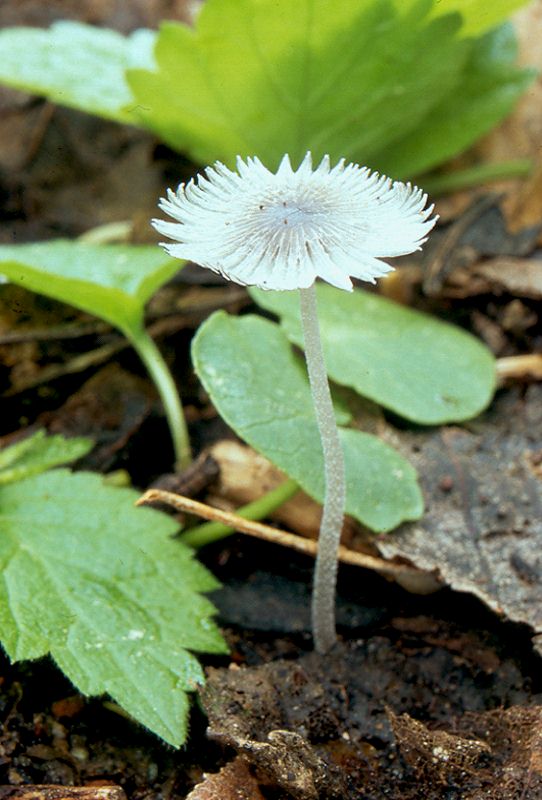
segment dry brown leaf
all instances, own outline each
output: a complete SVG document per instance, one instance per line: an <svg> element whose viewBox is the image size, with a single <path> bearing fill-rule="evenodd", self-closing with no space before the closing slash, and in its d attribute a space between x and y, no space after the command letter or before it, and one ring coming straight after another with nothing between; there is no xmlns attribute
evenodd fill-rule
<svg viewBox="0 0 542 800"><path fill-rule="evenodd" d="M314 742L337 738L339 724L334 708L334 701L327 696L317 677L300 664L278 661L249 669L209 669L207 686L202 692L202 700L209 719L208 735L212 739L235 749L249 760L261 781L280 788L297 800L317 800L322 797L339 799L344 796L343 778L338 770L324 760Z"/></svg>
<svg viewBox="0 0 542 800"><path fill-rule="evenodd" d="M324 657L314 652L300 654L297 659L277 660L256 666L210 669L201 696L209 721L209 737L245 756L261 781L301 800L360 797L442 800L444 787L450 786L462 800L535 800L540 778L537 751L542 710L538 707L518 706L509 710L485 711L510 695L511 678L517 703L533 703L515 663L488 648L479 653L480 640L473 634L458 635L458 630L441 621L417 619L405 620L407 648L400 639L376 635L338 645ZM394 737L385 705L396 714L410 715L402 729L404 742L409 734L410 756L406 765L396 756ZM535 789L522 795L499 793L511 773L518 785ZM481 787L492 790L485 795L468 793ZM413 721L413 715L429 721L426 726Z"/></svg>
<svg viewBox="0 0 542 800"><path fill-rule="evenodd" d="M424 261L423 290L427 296L448 296L447 284L457 278L455 275L458 271L461 277L466 272L469 279L474 282L471 293L476 294L481 289L470 275L483 260L491 258L516 258L528 256L534 251L539 234L542 229L542 216L535 225L512 231L503 211L502 198L493 192L480 196L438 236L428 244ZM459 296L469 296L469 282L463 279L460 283L461 289ZM450 296L454 296L453 289Z"/></svg>
<svg viewBox="0 0 542 800"><path fill-rule="evenodd" d="M482 713L467 713L456 721L454 732L433 730L406 714L396 716L392 711L388 712L400 754L418 780L436 785L462 787L461 798L465 800L538 800L542 795L542 738L541 734L542 708L514 706L510 708Z"/></svg>
<svg viewBox="0 0 542 800"><path fill-rule="evenodd" d="M237 757L216 773L204 775L204 780L200 783L187 795L186 800L264 800L263 796L260 791L258 783L251 773L248 764L243 758Z"/></svg>
<svg viewBox="0 0 542 800"><path fill-rule="evenodd" d="M94 374L56 410L42 413L36 421L48 430L49 434L61 434L65 436L89 436L96 444L83 463L86 469L107 471L114 465L119 453L138 432L152 412L155 396L148 382L124 370L116 363L111 363Z"/></svg>
<svg viewBox="0 0 542 800"><path fill-rule="evenodd" d="M10 90L0 86L0 114L1 118L0 133L0 168L6 174L20 172L34 155L40 143L53 112L53 106L48 104L36 105L28 95Z"/></svg>
<svg viewBox="0 0 542 800"><path fill-rule="evenodd" d="M43 784L33 785L8 785L0 786L0 800L126 800L126 795L121 787L112 785L102 786L67 786Z"/></svg>
<svg viewBox="0 0 542 800"><path fill-rule="evenodd" d="M456 783L475 771L481 760L492 752L487 743L477 739L469 739L440 730L431 731L421 722L414 719L407 714L396 715L389 709L388 714L399 750L403 758L416 775L429 777L432 781L446 785Z"/></svg>
<svg viewBox="0 0 542 800"><path fill-rule="evenodd" d="M474 267L473 272L475 276L479 276L489 283L491 291L502 290L516 296L537 299L542 299L542 260L510 257L498 257L478 264ZM542 220L542 208L539 219Z"/></svg>
<svg viewBox="0 0 542 800"><path fill-rule="evenodd" d="M542 298L542 261L537 258L525 258L506 255L479 261L468 267L455 268L447 278L446 283L442 290L441 294L447 298L463 299L491 293L499 295L505 292L517 297L536 299ZM534 319L531 324L536 323L536 314Z"/></svg>
<svg viewBox="0 0 542 800"><path fill-rule="evenodd" d="M436 570L447 584L456 590L474 594L498 613L513 621L527 623L538 633L542 630L542 438L542 386L531 385L523 398L519 392L510 391L498 398L485 416L471 424L471 430L455 427L446 427L423 434L403 434L395 443L418 469L426 496L427 512L420 522L404 525L394 534L378 538L379 549L385 558L403 557L423 570ZM534 645L542 652L538 638Z"/></svg>
<svg viewBox="0 0 542 800"><path fill-rule="evenodd" d="M115 29L125 33L141 27L156 28L163 19L179 19L192 24L203 0L129 0L57 0L15 0L15 2L0 2L0 28L23 25L47 27L53 22L66 19L82 21Z"/></svg>
<svg viewBox="0 0 542 800"><path fill-rule="evenodd" d="M466 713L458 726L461 731L468 731L469 735L483 738L491 748L494 758L487 772L488 777L484 785L464 795L464 800L538 800L542 795L542 709L538 706L513 706L507 709L499 709L481 714Z"/></svg>

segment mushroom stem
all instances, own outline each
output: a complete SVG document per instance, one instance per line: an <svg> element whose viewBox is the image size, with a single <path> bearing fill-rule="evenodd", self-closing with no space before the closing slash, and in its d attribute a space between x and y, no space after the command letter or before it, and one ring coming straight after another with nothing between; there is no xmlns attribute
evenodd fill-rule
<svg viewBox="0 0 542 800"><path fill-rule="evenodd" d="M300 290L300 303L307 367L324 457L325 483L325 497L319 535L318 550L315 568L312 599L312 623L315 648L320 653L327 653L336 642L335 616L335 593L337 576L338 552L344 515L346 490L345 479L344 456L335 419L325 364L318 320L315 284L308 288Z"/></svg>

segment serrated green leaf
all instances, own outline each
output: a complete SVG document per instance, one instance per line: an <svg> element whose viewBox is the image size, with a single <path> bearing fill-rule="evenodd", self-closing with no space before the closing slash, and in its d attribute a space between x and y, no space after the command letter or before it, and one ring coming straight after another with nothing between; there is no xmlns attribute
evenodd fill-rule
<svg viewBox="0 0 542 800"><path fill-rule="evenodd" d="M15 88L46 96L54 102L127 123L137 123L137 109L132 104L132 96L125 79L125 69L131 67L153 68L152 52L156 35L153 31L139 30L126 37L114 31L69 21L60 21L47 30L27 27L7 28L0 32L0 81Z"/></svg>
<svg viewBox="0 0 542 800"><path fill-rule="evenodd" d="M28 289L70 304L102 318L123 329L138 325L142 319L144 306L152 294L181 268L183 263L166 255L160 248L152 246L118 245L92 245L62 240L41 243L14 245L0 245L0 272L6 275L11 281Z"/></svg>
<svg viewBox="0 0 542 800"><path fill-rule="evenodd" d="M179 23L166 22L158 35L150 31L137 31L129 37L78 23L56 23L49 31L27 28L8 29L0 33L0 81L103 116L147 127L176 149L186 151L197 161L208 164L218 158L231 164L236 155L257 155L273 168L286 151L297 162L309 148L316 159L329 152L333 159L345 157L403 177L438 164L463 149L503 117L533 76L531 72L516 70L506 48L480 65L478 40L470 37L485 35L525 0L499 0L491 5L482 0L302 0L294 4L287 0L207 0L199 15L195 30Z"/></svg>
<svg viewBox="0 0 542 800"><path fill-rule="evenodd" d="M141 119L170 145L189 152L197 160L210 163L218 157L230 163L235 155L258 155L270 166L276 166L285 151L297 162L309 148L317 159L328 151L334 159L343 156L368 162L382 148L383 138L389 142L413 128L443 93L455 85L468 52L468 45L456 35L462 23L457 15L426 21L432 0L422 0L402 14L390 0L303 1L293 4L286 0L209 0L201 10L195 31L173 22L162 25L155 51L157 71L130 70L127 77L135 98L145 110Z"/></svg>
<svg viewBox="0 0 542 800"><path fill-rule="evenodd" d="M495 361L489 350L478 340L466 332L426 314L401 306L386 299L360 290L348 293L326 285L318 285L317 290L320 326L329 376L336 382L353 388L360 394L414 422L424 424L438 424L471 418L481 412L491 400L495 385ZM253 289L250 294L260 306L278 315L289 340L303 347L297 292L269 292Z"/></svg>
<svg viewBox="0 0 542 800"><path fill-rule="evenodd" d="M403 137L378 158L378 165L383 172L399 177L419 174L432 168L463 151L467 146L487 132L508 113L536 75L535 71L526 69L521 70L514 67L517 49L515 35L511 25L504 25L479 39L473 47L459 86L443 98L424 118L420 129Z"/></svg>
<svg viewBox="0 0 542 800"><path fill-rule="evenodd" d="M214 609L210 602L199 594L217 587L214 578L194 560L192 551L170 538L177 528L175 521L148 508L134 508L137 492L105 486L98 475L56 470L0 487L0 563L3 569L0 584L0 633L3 644L11 660L34 659L50 654L78 689L88 695L110 694L131 716L176 747L186 739L188 693L203 681L202 670L192 652L225 652L225 645L212 619Z"/></svg>
<svg viewBox="0 0 542 800"><path fill-rule="evenodd" d="M161 27L155 50L156 69L129 70L126 77L142 109L142 122L173 147L188 152L197 162L210 163L218 158L231 165L236 155L257 155L272 169L286 151L297 163L309 148L316 161L327 152L334 160L341 157L391 171L397 159L398 178L439 163L461 150L503 117L532 77L530 73L514 69L509 51L495 38L492 57L478 56L479 41L467 38L493 27L521 2L506 0L483 9L480 0L403 0L395 3L390 0L303 0L292 5L288 0L208 0L200 13L195 30L173 22ZM431 128L440 126L446 132L433 141ZM411 163L407 157L413 148L417 152ZM426 147L431 157L421 158ZM394 158L396 145L402 157Z"/></svg>
<svg viewBox="0 0 542 800"><path fill-rule="evenodd" d="M50 468L71 462L81 457L91 450L94 443L89 439L78 437L68 439L60 435L45 436L45 431L41 430L10 446L0 450L0 485L10 483L42 472Z"/></svg>
<svg viewBox="0 0 542 800"><path fill-rule="evenodd" d="M294 479L317 500L322 501L324 492L323 459L313 406L304 364L293 353L288 342L278 325L254 316L232 317L223 312L217 312L201 326L193 342L192 352L195 369L221 416L243 439ZM347 512L375 531L388 531L406 519L416 519L423 513L423 504L414 469L398 453L375 437L355 430L340 429L345 454L347 481Z"/></svg>

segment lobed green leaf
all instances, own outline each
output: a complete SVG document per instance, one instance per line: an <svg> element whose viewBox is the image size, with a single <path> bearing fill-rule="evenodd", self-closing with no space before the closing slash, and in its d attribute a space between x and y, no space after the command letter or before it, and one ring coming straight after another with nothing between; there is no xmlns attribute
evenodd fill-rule
<svg viewBox="0 0 542 800"><path fill-rule="evenodd" d="M0 450L0 485L10 483L42 472L53 467L68 463L82 457L92 449L93 445L92 440L81 437L76 437L68 439L60 435L45 436L45 431L41 430L10 446Z"/></svg>
<svg viewBox="0 0 542 800"><path fill-rule="evenodd" d="M485 0L439 0L433 4L429 13L430 17L453 13L460 13L462 18L462 34L466 36L477 36L484 33L500 24L515 11L526 4L525 0L494 0L490 3ZM410 3L415 3L417 0L406 0Z"/></svg>
<svg viewBox="0 0 542 800"><path fill-rule="evenodd" d="M133 507L138 495L132 490L106 487L99 476L58 469L0 487L0 638L11 660L32 659L50 655L80 691L88 695L110 694L130 715L175 747L183 743L187 734L188 694L203 682L202 670L191 651L225 653L226 647L212 619L214 608L200 593L216 588L216 580L194 560L192 551L171 538L178 525L170 518L150 509Z"/></svg>
<svg viewBox="0 0 542 800"><path fill-rule="evenodd" d="M221 416L246 442L263 454L298 483L317 500L322 501L324 493L324 475L323 460L311 394L303 362L295 356L285 336L276 324L255 316L233 317L218 311L201 326L193 342L192 354L195 369ZM347 512L375 531L389 531L405 519L417 519L423 513L423 502L414 469L394 450L375 437L356 430L340 429L345 454L347 481Z"/></svg>
<svg viewBox="0 0 542 800"><path fill-rule="evenodd" d="M492 30L525 0L402 0L298 0L206 0L194 28L166 21L158 34L143 29L126 38L115 32L71 22L56 23L49 30L17 28L0 31L0 82L47 96L51 100L152 130L168 144L204 164L220 159L232 165L236 155L257 155L272 169L286 151L297 163L309 148L317 160L324 154L368 164L401 178L433 167L462 150L507 114L534 74L514 67L515 55L502 34Z"/></svg>
<svg viewBox="0 0 542 800"><path fill-rule="evenodd" d="M207 164L219 158L231 164L235 155L259 155L268 166L275 167L286 151L298 162L309 148L317 159L325 154L370 162L385 140L393 140L414 127L445 90L454 87L468 53L468 44L456 35L462 23L458 15L427 21L428 0L401 14L390 0L346 0L340 4L322 0L292 4L285 0L209 0L201 10L195 31L177 23L163 24L155 48L157 70L129 70L128 80L135 98L144 109L142 121L173 147L187 151L197 160Z"/></svg>
<svg viewBox="0 0 542 800"><path fill-rule="evenodd" d="M487 132L505 116L536 75L534 70L518 69L514 66L517 49L515 35L512 26L506 24L480 38L471 49L460 83L456 91L446 94L423 119L422 127L404 136L378 158L381 171L394 176L409 176L427 171L458 154Z"/></svg>
<svg viewBox="0 0 542 800"><path fill-rule="evenodd" d="M504 0L483 10L480 0L403 0L399 3L391 0L301 0L293 5L289 0L208 0L200 12L195 30L173 22L161 27L155 50L156 68L128 70L127 80L141 108L142 122L171 146L189 153L195 161L210 163L218 159L232 165L236 155L257 155L272 169L286 151L298 163L308 149L317 161L325 154L370 165L400 178L436 165L467 146L505 115L533 75L513 68L514 57L499 35L491 39L491 49L470 36L484 34L521 3L516 0Z"/></svg>

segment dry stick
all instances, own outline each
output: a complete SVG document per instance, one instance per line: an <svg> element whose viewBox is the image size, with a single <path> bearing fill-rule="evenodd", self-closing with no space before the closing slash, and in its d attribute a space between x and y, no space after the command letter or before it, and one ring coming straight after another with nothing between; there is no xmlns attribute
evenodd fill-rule
<svg viewBox="0 0 542 800"><path fill-rule="evenodd" d="M497 372L497 376L500 381L511 379L523 379L542 380L542 354L533 353L529 354L498 358L496 364Z"/></svg>
<svg viewBox="0 0 542 800"><path fill-rule="evenodd" d="M107 323L96 320L92 320L87 322L78 322L68 323L45 327L37 327L21 330L16 330L0 333L0 345L13 344L37 341L46 341L51 340L55 341L72 339L105 333L111 331L111 326Z"/></svg>
<svg viewBox="0 0 542 800"><path fill-rule="evenodd" d="M326 654L336 642L335 599L338 563L337 557L345 510L346 491L344 458L333 409L318 322L315 284L306 289L300 289L300 306L307 366L316 417L324 455L325 493L319 536L319 545L315 568L312 599L312 625L316 651Z"/></svg>
<svg viewBox="0 0 542 800"><path fill-rule="evenodd" d="M32 375L4 392L3 397L13 397L27 390L35 388L45 383L51 382L67 375L76 374L106 362L123 350L128 347L128 342L124 338L118 337L113 341L91 351L86 352L74 357L62 364L51 364L41 369L37 375Z"/></svg>
<svg viewBox="0 0 542 800"><path fill-rule="evenodd" d="M167 505L178 511L193 514L207 520L221 523L240 532L271 543L287 547L313 557L317 555L319 545L316 541L274 528L268 525L243 518L236 514L218 509L209 505L178 494L158 489L149 489L136 502L137 507L158 502ZM420 570L403 564L395 564L376 557L350 550L341 545L338 550L339 559L345 563L373 570L390 577L420 576Z"/></svg>

